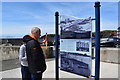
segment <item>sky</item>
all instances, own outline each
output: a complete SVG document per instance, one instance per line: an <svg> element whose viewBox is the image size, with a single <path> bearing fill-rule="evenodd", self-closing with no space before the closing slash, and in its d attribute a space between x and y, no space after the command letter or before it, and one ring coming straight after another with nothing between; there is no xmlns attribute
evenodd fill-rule
<svg viewBox="0 0 120 80"><path fill-rule="evenodd" d="M22 38L24 35L29 34L32 27L37 27L41 28L42 32L42 35L45 35L45 33L51 34L55 34L55 12L58 11L60 15L67 15L74 16L80 18L86 18L90 17L95 18L95 13L94 2L2 2L2 33L3 37L17 37ZM101 31L104 30L117 30L118 24L118 3L116 2L101 2ZM93 25L92 30L94 33L95 29L95 24L94 20L92 25ZM0 5L1 7L1 3Z"/></svg>

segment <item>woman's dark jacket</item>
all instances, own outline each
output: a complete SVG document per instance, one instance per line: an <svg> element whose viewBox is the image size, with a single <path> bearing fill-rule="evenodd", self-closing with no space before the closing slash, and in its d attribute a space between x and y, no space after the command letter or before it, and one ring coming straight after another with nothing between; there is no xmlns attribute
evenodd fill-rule
<svg viewBox="0 0 120 80"><path fill-rule="evenodd" d="M31 73L37 73L44 72L46 69L46 64L45 59L42 48L40 47L40 43L36 40L32 38L28 35L26 35L23 37L23 41L26 42L26 50L27 56L28 66Z"/></svg>

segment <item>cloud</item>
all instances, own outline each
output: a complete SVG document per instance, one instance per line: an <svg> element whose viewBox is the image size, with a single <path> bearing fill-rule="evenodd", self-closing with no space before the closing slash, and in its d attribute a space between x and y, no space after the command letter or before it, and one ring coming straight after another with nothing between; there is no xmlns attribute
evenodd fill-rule
<svg viewBox="0 0 120 80"><path fill-rule="evenodd" d="M61 16L61 14L65 15L69 15L81 18L86 18L91 16L93 19L95 14L94 7L94 3L92 2L79 2L75 3L65 2L57 2L49 3L51 2L34 3L25 2L27 3L22 2L24 3L7 3L3 5L6 6L2 8L4 9L3 12L3 33L6 34L24 34L22 35L27 34L29 33L31 28L35 26L40 26L42 30L42 34L44 35L46 33L55 33L55 29L54 25L55 21L55 12L58 11L59 11ZM117 25L117 21L116 19L117 15L116 4L118 3L101 3L101 30L108 29L115 29L115 26Z"/></svg>

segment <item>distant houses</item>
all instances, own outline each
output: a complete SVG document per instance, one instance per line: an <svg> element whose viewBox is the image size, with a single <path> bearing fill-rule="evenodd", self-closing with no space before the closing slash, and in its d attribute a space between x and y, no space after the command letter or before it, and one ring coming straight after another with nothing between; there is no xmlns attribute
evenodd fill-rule
<svg viewBox="0 0 120 80"><path fill-rule="evenodd" d="M1 38L0 41L0 46L19 46L23 44L23 42L22 38L15 38L11 37L13 38ZM120 28L119 26L117 30L107 30L101 31L101 37L107 37L114 36L118 36L120 39ZM55 34L48 34L48 46L52 46L55 45ZM70 33L72 32L68 33L65 34L65 32L64 35L64 36L63 35L63 34L59 37L61 37L65 37L66 34L67 37L69 34L69 38L71 35L72 37L75 35ZM46 35L44 35L40 37L39 41L40 41L44 40ZM93 37L95 37L95 33L93 33ZM40 45L45 45L45 43L44 43ZM79 33L78 37L80 35ZM75 37L77 37L76 35Z"/></svg>
<svg viewBox="0 0 120 80"><path fill-rule="evenodd" d="M120 27L118 27L118 29L117 34L120 39Z"/></svg>
<svg viewBox="0 0 120 80"><path fill-rule="evenodd" d="M23 42L22 38L4 38L0 39L0 45L3 46L19 46L23 44ZM48 46L53 45L54 45L55 39L55 34L48 34ZM45 35L43 36L41 36L39 40L40 41L44 40L45 39ZM46 45L44 44L46 43L42 44L40 45Z"/></svg>
<svg viewBox="0 0 120 80"><path fill-rule="evenodd" d="M104 30L100 32L100 38L113 37L117 37L117 30ZM93 32L92 35L93 38L95 38L95 32Z"/></svg>

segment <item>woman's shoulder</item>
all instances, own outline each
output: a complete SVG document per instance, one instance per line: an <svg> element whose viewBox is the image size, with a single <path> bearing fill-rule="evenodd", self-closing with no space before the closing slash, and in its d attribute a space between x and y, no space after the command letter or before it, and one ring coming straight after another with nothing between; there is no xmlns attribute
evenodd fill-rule
<svg viewBox="0 0 120 80"><path fill-rule="evenodd" d="M23 44L19 47L24 48L25 46L25 44Z"/></svg>

